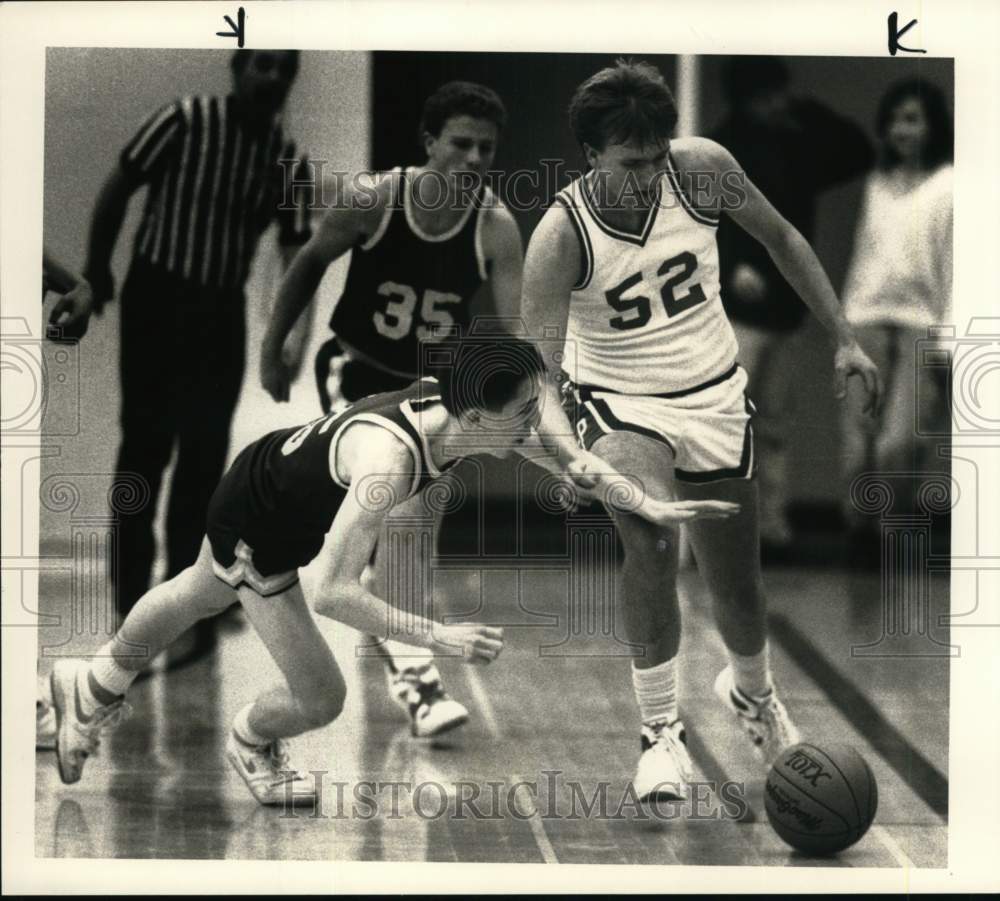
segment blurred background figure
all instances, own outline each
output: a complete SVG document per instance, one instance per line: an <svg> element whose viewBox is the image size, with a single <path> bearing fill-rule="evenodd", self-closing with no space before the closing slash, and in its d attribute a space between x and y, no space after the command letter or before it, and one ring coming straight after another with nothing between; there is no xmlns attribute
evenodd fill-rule
<svg viewBox="0 0 1000 901"><path fill-rule="evenodd" d="M873 163L873 148L860 127L816 101L793 96L789 91L790 74L784 62L774 57L734 57L722 75L729 114L709 136L731 150L750 178L783 216L811 243L814 239L817 198L824 190L864 173ZM754 425L759 455L761 541L764 553L786 549L793 538L786 511L790 494L787 433L795 419L791 406L795 381L791 361L806 313L805 306L775 266L764 246L723 216L718 231L721 295L739 342L739 360L750 376L748 392L759 410Z"/></svg>
<svg viewBox="0 0 1000 901"><path fill-rule="evenodd" d="M85 334L93 306L93 292L86 279L70 270L52 255L47 249L43 248L43 301L47 292L56 292L59 296L50 312L47 328L47 337L55 341L80 339Z"/></svg>
<svg viewBox="0 0 1000 901"><path fill-rule="evenodd" d="M153 523L161 478L176 445L177 457L167 510L167 579L197 559L208 502L224 468L232 419L244 375L246 332L244 288L259 238L277 217L285 264L309 235L307 209L280 207L290 173L279 161L295 159L295 147L282 132L281 114L299 67L298 51L236 51L231 57L232 92L225 96L192 95L174 101L153 112L125 148L98 196L91 226L86 269L97 313L115 294L110 262L130 198L144 185L149 188L128 274L121 293L120 360L122 438L115 473L136 473L148 482L151 500L136 513L122 517L114 579L120 620L149 587L154 555ZM202 647L213 643L212 625L202 625L197 636Z"/></svg>
<svg viewBox="0 0 1000 901"><path fill-rule="evenodd" d="M923 79L910 79L891 86L880 101L876 121L879 150L878 168L868 177L843 296L847 318L855 328L861 344L877 364L884 378L886 397L880 419L862 418L857 396L849 396L845 414L844 465L848 483L865 470L922 472L932 468L936 458L944 471L951 465L935 456L939 435L949 433L950 402L945 368L918 366L917 341L928 338L928 328L951 322L953 136L952 119L941 89ZM848 506L848 522L856 532L861 522Z"/></svg>

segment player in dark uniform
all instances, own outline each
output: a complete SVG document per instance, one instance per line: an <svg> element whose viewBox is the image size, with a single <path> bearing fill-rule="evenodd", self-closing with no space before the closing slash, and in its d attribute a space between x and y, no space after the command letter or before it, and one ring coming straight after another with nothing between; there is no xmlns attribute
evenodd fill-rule
<svg viewBox="0 0 1000 901"><path fill-rule="evenodd" d="M459 347L454 366L400 391L376 396L304 425L273 432L244 448L220 483L211 501L206 535L196 564L142 596L112 640L91 660L57 661L52 674L52 693L57 716L57 755L62 781L77 782L87 757L96 750L101 732L116 725L128 711L123 696L140 670L196 621L226 609L237 597L285 680L261 693L236 716L226 749L227 757L261 804L282 804L290 791L297 800L314 799L318 791L288 764L286 738L326 725L339 715L345 698L345 683L328 643L321 636L304 597L297 570L319 556L313 608L366 633L382 634L388 623L389 606L366 589L361 578L389 509L415 495L463 455L485 452L504 457L537 441L541 359L531 345L513 338ZM409 612L407 640L441 654L461 653L467 663L493 661L504 645L501 629L473 623L445 625ZM704 516L730 516L737 508L722 503L670 504L643 499L637 511L662 525ZM585 465L567 469L577 484L607 496L620 475L586 472Z"/></svg>
<svg viewBox="0 0 1000 901"><path fill-rule="evenodd" d="M487 87L467 82L451 82L438 89L425 103L420 130L428 156L425 166L344 180L344 188L312 240L304 246L283 281L262 350L261 383L276 401L287 401L292 372L282 360L281 347L333 261L352 250L346 284L329 323L334 334L317 355L315 370L323 411L329 411L334 400L327 386L332 365L340 364L339 397L350 402L375 393L401 388L420 375L419 342L437 337L469 335L472 297L488 281L498 317L516 317L520 300L522 241L513 217L482 181L492 162L505 111L499 97ZM410 713L413 735L427 737L462 724L469 715L463 706L446 695L436 668L425 653L390 642L383 645L393 697ZM375 566L371 578L382 581L381 566Z"/></svg>

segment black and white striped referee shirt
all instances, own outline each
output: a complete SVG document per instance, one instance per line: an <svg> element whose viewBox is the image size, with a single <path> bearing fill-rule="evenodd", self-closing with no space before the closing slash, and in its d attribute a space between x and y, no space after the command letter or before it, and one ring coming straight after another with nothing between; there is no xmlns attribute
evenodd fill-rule
<svg viewBox="0 0 1000 901"><path fill-rule="evenodd" d="M291 161L282 166L279 160L295 161L295 143L285 140L279 122L254 131L241 121L234 97L194 95L172 102L152 115L123 150L119 162L128 177L150 186L133 253L179 277L221 290L242 289L260 236L275 218L279 223L279 241L285 245L302 243L309 238L309 209L300 192L294 194L298 204L282 209L286 181L292 178L295 167Z"/></svg>

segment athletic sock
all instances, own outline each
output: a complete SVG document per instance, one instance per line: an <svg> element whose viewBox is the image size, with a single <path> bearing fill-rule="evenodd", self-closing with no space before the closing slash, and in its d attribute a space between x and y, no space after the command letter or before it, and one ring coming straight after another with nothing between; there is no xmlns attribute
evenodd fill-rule
<svg viewBox="0 0 1000 901"><path fill-rule="evenodd" d="M240 710L233 721L233 730L237 738L245 744L256 747L261 747L270 744L271 740L257 733L250 725L249 720L249 716L254 704L250 703Z"/></svg>
<svg viewBox="0 0 1000 901"><path fill-rule="evenodd" d="M652 667L640 669L633 663L631 672L634 691L643 724L650 725L656 723L673 724L678 718L676 682L676 657Z"/></svg>
<svg viewBox="0 0 1000 901"><path fill-rule="evenodd" d="M754 655L746 656L740 655L730 650L729 655L733 669L735 685L745 694L752 698L762 698L769 694L772 688L769 664L769 648L766 641L761 651Z"/></svg>
<svg viewBox="0 0 1000 901"><path fill-rule="evenodd" d="M112 703L124 695L139 673L125 669L113 657L110 642L102 647L87 669L79 669L77 677L77 686L81 710L85 716L92 716L97 709Z"/></svg>

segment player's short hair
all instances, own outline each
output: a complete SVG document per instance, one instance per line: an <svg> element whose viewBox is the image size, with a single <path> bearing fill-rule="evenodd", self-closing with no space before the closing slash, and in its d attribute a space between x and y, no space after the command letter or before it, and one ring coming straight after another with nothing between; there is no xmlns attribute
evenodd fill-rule
<svg viewBox="0 0 1000 901"><path fill-rule="evenodd" d="M600 151L608 145L632 143L647 146L671 139L678 120L678 113L674 96L658 69L648 63L621 59L613 66L601 70L582 83L575 92L569 106L569 122L580 147L585 143Z"/></svg>
<svg viewBox="0 0 1000 901"><path fill-rule="evenodd" d="M544 363L538 350L531 342L515 337L503 336L486 340L444 341L427 347L423 354L428 363L424 367L425 374L436 376L440 387L442 403L454 416L473 409L496 413L514 398L526 377L542 381L544 374Z"/></svg>
<svg viewBox="0 0 1000 901"><path fill-rule="evenodd" d="M790 81L790 73L787 65L780 58L772 56L737 56L731 58L725 65L723 73L723 89L727 100L732 107L741 107L761 95L779 92L787 88Z"/></svg>
<svg viewBox="0 0 1000 901"><path fill-rule="evenodd" d="M928 135L920 157L920 165L926 169L932 169L953 159L953 122L944 93L937 85L922 78L914 78L900 81L890 86L880 101L876 116L876 133L881 143L880 167L884 169L893 168L899 161L899 155L885 139L894 111L905 101L914 97L922 104L928 124Z"/></svg>
<svg viewBox="0 0 1000 901"><path fill-rule="evenodd" d="M491 89L481 84L465 81L451 81L441 86L425 101L420 122L420 136L427 134L438 137L447 121L453 117L466 116L477 119L483 119L494 123L499 131L503 129L506 123L506 110L499 96Z"/></svg>
<svg viewBox="0 0 1000 901"><path fill-rule="evenodd" d="M294 74L297 74L300 60L300 50L266 50L262 48L260 49L240 49L233 51L230 61L230 66L234 75L241 75L249 63L253 53L258 52L285 53L291 54L294 65Z"/></svg>

